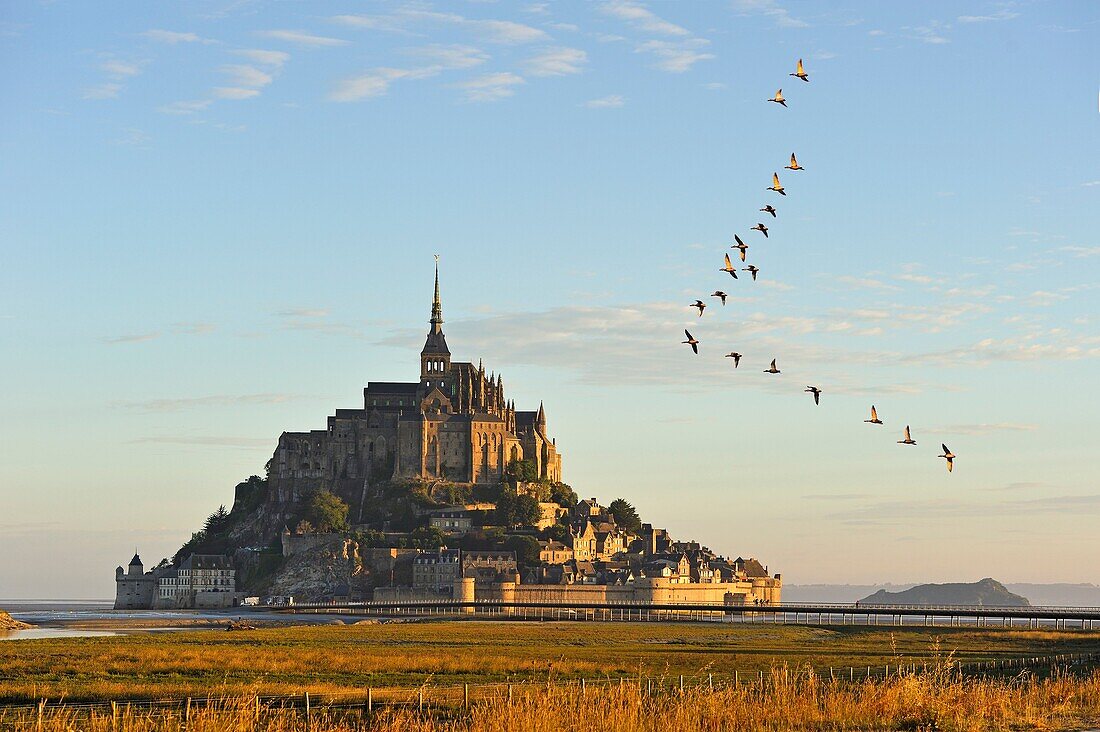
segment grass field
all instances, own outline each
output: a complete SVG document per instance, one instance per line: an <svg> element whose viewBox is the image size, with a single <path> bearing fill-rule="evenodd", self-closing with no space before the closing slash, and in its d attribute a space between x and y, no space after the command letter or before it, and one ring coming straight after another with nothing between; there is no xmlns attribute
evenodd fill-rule
<svg viewBox="0 0 1100 732"><path fill-rule="evenodd" d="M717 731L899 730L933 732L973 732L989 730L1081 730L1100 719L1100 672L1084 678L1061 676L1042 680L998 679L958 679L947 664L933 669L877 681L846 683L802 676L790 679L777 671L761 686L724 686L649 694L644 685L628 683L581 691L576 684L551 683L522 686L514 696L500 694L471 703L469 709L378 709L323 707L307 710L257 702L253 697L227 698L214 706L198 710L118 708L91 712L72 707L0 711L0 724L6 730L114 732L346 732L363 729L375 732L553 732L612 729L618 732Z"/></svg>
<svg viewBox="0 0 1100 732"><path fill-rule="evenodd" d="M689 623L493 622L447 621L385 624L270 627L248 632L200 631L162 632L113 637L28 640L0 643L0 702L32 702L38 699L94 700L255 695L323 694L383 687L506 681L649 676L686 677L767 671L777 666L812 667L826 674L828 667L922 664L950 657L962 662L1069 653L1100 652L1100 632L1066 631L1058 632L944 628L884 628L693 624Z"/></svg>

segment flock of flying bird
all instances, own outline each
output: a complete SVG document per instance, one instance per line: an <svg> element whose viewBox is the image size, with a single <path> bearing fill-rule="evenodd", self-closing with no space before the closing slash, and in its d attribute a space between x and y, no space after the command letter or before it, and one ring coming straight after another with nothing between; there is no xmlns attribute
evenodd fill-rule
<svg viewBox="0 0 1100 732"><path fill-rule="evenodd" d="M730 248L737 250L740 262L745 264L747 251L749 247L738 234L734 234L734 243ZM724 256L724 265L718 270L730 275L734 279L738 279L738 269L727 252ZM772 185L765 189L783 196L787 195L777 172L773 172ZM945 444L941 444L944 453L937 457L945 459L948 472L952 472L955 456ZM803 60L799 58L795 72L788 75L809 83L809 78L804 69ZM681 342L689 346L695 354L699 353L699 341L685 328L686 340ZM820 399L823 389L811 385L804 388L805 392L812 394L815 404L820 404ZM916 441L912 439L909 425L904 427L904 438L896 442L903 445L917 445ZM790 164L783 168L794 172L806 170L798 163L796 155L792 153L790 157ZM787 102L780 87L773 97L767 100L787 108ZM883 425L883 421L879 419L876 408L872 405L869 419L863 422L875 425ZM698 317L702 317L707 305L703 300L698 299L689 306L698 309ZM749 272L754 283L760 271L754 264L748 264L741 271ZM769 203L758 210L768 214L774 219L777 219L777 209ZM750 229L759 231L765 238L769 238L769 228L763 223L758 223ZM734 368L737 368L743 355L737 352L730 352L724 356L733 359ZM726 304L727 293L717 289L711 296L720 299L722 306ZM774 358L764 373L777 374L781 373Z"/></svg>

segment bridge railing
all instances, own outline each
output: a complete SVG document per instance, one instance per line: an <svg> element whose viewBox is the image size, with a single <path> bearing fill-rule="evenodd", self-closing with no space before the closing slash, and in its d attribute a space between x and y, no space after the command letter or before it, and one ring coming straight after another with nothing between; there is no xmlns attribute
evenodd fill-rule
<svg viewBox="0 0 1100 732"><path fill-rule="evenodd" d="M681 608L687 610L733 610L747 612L811 613L826 612L864 613L871 612L881 613L902 612L906 614L921 615L937 612L981 612L1029 614L1040 613L1081 614L1100 614L1100 607L1060 606L1011 606L940 604L936 605L859 603L815 603L809 602L766 604L734 604L676 601L613 600L594 602L568 600L558 601L507 601L491 599L465 601L442 597L437 599L350 601L324 601L297 603L286 605L250 606L261 609L311 609L334 608L455 607L487 607L599 609L610 608Z"/></svg>

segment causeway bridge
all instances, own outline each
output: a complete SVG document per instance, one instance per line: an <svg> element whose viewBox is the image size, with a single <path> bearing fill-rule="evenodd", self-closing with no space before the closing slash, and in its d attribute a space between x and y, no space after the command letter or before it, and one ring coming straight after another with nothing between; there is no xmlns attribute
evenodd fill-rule
<svg viewBox="0 0 1100 732"><path fill-rule="evenodd" d="M1039 606L1005 607L962 605L898 605L815 603L785 603L773 605L726 605L695 603L594 602L508 602L496 600L465 601L441 599L424 601L376 601L299 603L291 605L252 606L251 609L296 614L321 614L382 617L445 616L467 619L565 620L619 622L656 622L685 621L829 625L985 627L1100 630L1100 608Z"/></svg>

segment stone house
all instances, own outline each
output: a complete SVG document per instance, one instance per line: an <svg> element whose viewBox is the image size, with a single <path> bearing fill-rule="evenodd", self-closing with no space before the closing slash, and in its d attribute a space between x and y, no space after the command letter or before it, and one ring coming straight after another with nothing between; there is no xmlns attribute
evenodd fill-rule
<svg viewBox="0 0 1100 732"><path fill-rule="evenodd" d="M460 509L443 509L429 513L430 526L449 534L461 535L470 531L473 526L474 516L471 512Z"/></svg>
<svg viewBox="0 0 1100 732"><path fill-rule="evenodd" d="M574 553L572 547L557 541L552 540L548 541L539 541L540 551L539 555L540 563L550 565L558 565L566 563L574 558Z"/></svg>

